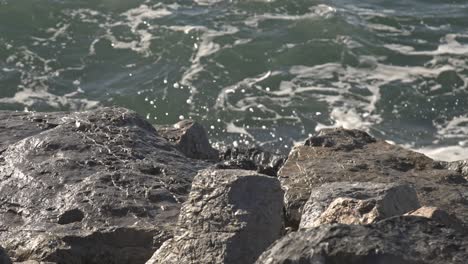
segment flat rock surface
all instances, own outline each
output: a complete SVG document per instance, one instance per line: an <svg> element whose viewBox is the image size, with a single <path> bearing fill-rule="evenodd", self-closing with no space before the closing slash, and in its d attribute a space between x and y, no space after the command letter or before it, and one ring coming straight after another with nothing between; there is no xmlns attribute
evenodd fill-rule
<svg viewBox="0 0 468 264"><path fill-rule="evenodd" d="M328 182L350 182L407 183L415 188L422 205L435 206L454 214L464 222L468 222L468 184L462 175L455 170L446 170L442 164L423 155L373 138L364 132L355 130L335 129L324 129L317 136L309 138L304 145L293 148L285 164L278 173L280 180L285 191L285 202L288 224L294 228L298 227L303 206L309 198L312 189Z"/></svg>
<svg viewBox="0 0 468 264"><path fill-rule="evenodd" d="M187 197L193 177L199 170L209 165L204 162L189 159L166 140L159 136L152 126L133 112L122 108L105 108L94 111L77 113L57 113L47 114L2 112L0 120L0 136L3 150L0 155L0 242L15 262L34 260L62 263L144 263L161 244L172 235L172 223L176 221L182 203Z"/></svg>
<svg viewBox="0 0 468 264"><path fill-rule="evenodd" d="M388 219L369 225L346 225L340 224L324 225L311 229L290 233L273 244L258 260L256 264L386 264L465 264L468 257L468 238L451 228L447 228L432 220L421 217L400 216Z"/></svg>
<svg viewBox="0 0 468 264"><path fill-rule="evenodd" d="M175 236L161 247L147 264L162 263L207 263L246 264L253 263L266 248L283 234L283 192L277 178L267 176L250 171L240 170L204 170L195 177L188 201L185 202L181 210Z"/></svg>
<svg viewBox="0 0 468 264"><path fill-rule="evenodd" d="M300 228L310 228L325 223L366 224L394 216L401 215L419 208L420 206L415 190L406 184L390 183L387 184L383 183L361 182L354 183L348 182L335 182L331 183L327 183L311 189L311 194L303 209L300 224Z"/></svg>

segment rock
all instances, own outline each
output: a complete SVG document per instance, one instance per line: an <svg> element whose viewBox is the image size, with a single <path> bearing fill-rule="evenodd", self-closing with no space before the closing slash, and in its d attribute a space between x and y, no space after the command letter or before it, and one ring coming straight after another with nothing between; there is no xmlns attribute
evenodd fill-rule
<svg viewBox="0 0 468 264"><path fill-rule="evenodd" d="M348 182L336 182L332 183L326 183L318 187L312 188L310 197L304 207L300 224L300 228L309 228L328 223L359 224L367 224L390 217L400 215L419 208L420 206L415 190L406 184L389 184L365 182L352 183Z"/></svg>
<svg viewBox="0 0 468 264"><path fill-rule="evenodd" d="M28 113L22 112L0 111L0 152L3 152L11 144L27 137L55 127L63 121L61 119L68 113Z"/></svg>
<svg viewBox="0 0 468 264"><path fill-rule="evenodd" d="M457 177L456 179L456 183L462 183L466 184L468 181L468 160L459 160L461 161L448 162L444 162L443 164L447 169L455 171L459 173L460 173L461 177Z"/></svg>
<svg viewBox="0 0 468 264"><path fill-rule="evenodd" d="M279 181L275 178L244 170L206 170L199 173L194 179L189 199L183 204L174 238L166 243L158 250L147 264L164 263L207 263L244 264L253 263L266 248L283 234L283 193Z"/></svg>
<svg viewBox="0 0 468 264"><path fill-rule="evenodd" d="M288 234L276 242L258 259L257 264L308 264L326 264L330 263L351 264L391 264L395 263L402 264L464 264L468 256L468 240L466 236L452 229L443 227L438 223L427 218L410 216L399 216L368 225L345 225L341 224L325 225Z"/></svg>
<svg viewBox="0 0 468 264"><path fill-rule="evenodd" d="M169 141L174 143L177 148L188 157L198 159L217 160L219 155L217 150L213 149L210 143L206 132L203 126L200 124L191 120L183 120L171 126L157 126L158 133Z"/></svg>
<svg viewBox="0 0 468 264"><path fill-rule="evenodd" d="M133 112L122 108L104 108L94 111L79 113L44 114L26 113L13 113L6 119L7 113L2 113L0 134L4 143L0 159L0 241L14 261L21 262L29 260L44 262L71 263L145 263L164 241L172 236L173 224L177 219L181 204L187 197L193 178L200 169L206 168L210 164L188 158L159 135L152 126ZM18 131L10 136L6 131L17 127Z"/></svg>
<svg viewBox="0 0 468 264"><path fill-rule="evenodd" d="M294 229L298 227L303 206L308 199L313 188L329 182L345 182L405 183L414 187L418 194L419 199L422 205L429 205L438 207L456 215L464 222L468 222L468 184L460 180L460 173L446 169L441 164L423 155L373 138L361 131L340 129L324 129L318 135L307 140L305 145L294 147L284 165L277 174L285 191L285 202L288 224Z"/></svg>
<svg viewBox="0 0 468 264"><path fill-rule="evenodd" d="M3 249L0 245L0 264L11 264L11 261L9 257L5 251L4 248Z"/></svg>
<svg viewBox="0 0 468 264"><path fill-rule="evenodd" d="M433 220L442 224L446 226L454 229L459 232L466 233L467 233L466 227L465 229L463 225L463 224L455 215L449 214L446 212L436 207L433 207L425 206L413 211L406 214L405 215L425 217Z"/></svg>
<svg viewBox="0 0 468 264"><path fill-rule="evenodd" d="M245 148L228 148L221 152L221 158L222 162L218 163L217 166L218 169L233 169L254 170L260 173L265 174L271 176L276 176L279 169L284 163L287 157L280 154L275 154L261 149L261 148L256 147L244 149Z"/></svg>

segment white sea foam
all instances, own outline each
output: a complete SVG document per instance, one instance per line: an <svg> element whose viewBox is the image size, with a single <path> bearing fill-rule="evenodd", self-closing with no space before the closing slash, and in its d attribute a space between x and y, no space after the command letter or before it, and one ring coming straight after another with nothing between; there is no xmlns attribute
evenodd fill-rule
<svg viewBox="0 0 468 264"><path fill-rule="evenodd" d="M438 46L436 50L428 51L415 51L414 48L407 46L403 46L399 44L386 44L385 47L403 54L408 55L429 55L433 56L438 55L468 55L468 44L463 44L456 40L459 37L468 37L468 35L460 34L448 34L442 39L443 43Z"/></svg>
<svg viewBox="0 0 468 264"><path fill-rule="evenodd" d="M208 6L216 4L221 2L224 0L194 0L194 2L201 6Z"/></svg>
<svg viewBox="0 0 468 264"><path fill-rule="evenodd" d="M116 49L129 49L146 56L151 55L150 46L152 41L155 37L152 32L152 31L159 26L152 21L171 15L172 12L160 4L153 5L145 4L141 4L140 6L127 10L120 15L124 19L114 20L109 16L98 13L96 11L84 9L79 9L78 11L72 12L73 15L81 17L85 21L95 21L95 17L99 14L101 15L100 19L104 19L105 22L99 23L99 27L105 30L105 34L95 39L91 44L89 50L91 55L95 55L95 45L102 39L107 39L112 43L112 47ZM129 27L133 35L134 33L134 40L126 41L120 39L112 33L114 28L120 26ZM143 23L146 27L140 27Z"/></svg>
<svg viewBox="0 0 468 264"><path fill-rule="evenodd" d="M61 96L55 95L49 92L45 89L34 89L28 88L17 92L14 96L10 98L8 97L0 98L0 103L13 104L21 104L28 107L32 107L37 105L44 104L54 108L59 109L68 108L72 110L86 110L95 108L99 106L101 102L88 99L74 97L79 93L72 93L65 96Z"/></svg>
<svg viewBox="0 0 468 264"><path fill-rule="evenodd" d="M467 160L468 158L468 149L466 146L452 145L453 146L435 147L415 148L414 151L422 153L431 158L436 159L434 160L448 161Z"/></svg>
<svg viewBox="0 0 468 264"><path fill-rule="evenodd" d="M277 20L292 21L312 19L324 19L333 17L337 11L334 7L322 4L314 6L309 9L310 12L304 14L298 15L294 15L278 13L270 13L258 14L254 16L248 18L244 23L249 26L254 27L258 27L259 23L269 20Z"/></svg>

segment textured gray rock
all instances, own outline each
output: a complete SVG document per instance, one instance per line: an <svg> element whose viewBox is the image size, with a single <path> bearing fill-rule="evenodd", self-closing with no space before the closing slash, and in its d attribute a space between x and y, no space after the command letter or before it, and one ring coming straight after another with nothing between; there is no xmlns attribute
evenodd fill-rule
<svg viewBox="0 0 468 264"><path fill-rule="evenodd" d="M380 220L394 216L401 215L419 208L420 206L415 190L408 185L404 184L392 183L386 184L382 183L360 182L355 183L347 182L335 182L333 183L326 183L320 186L311 189L311 194L303 209L300 228L311 228L326 223L361 224L368 224Z"/></svg>
<svg viewBox="0 0 468 264"><path fill-rule="evenodd" d="M0 155L0 242L13 260L18 262L30 260L63 263L144 263L163 242L172 236L172 223L176 221L181 205L188 194L194 174L210 164L188 158L160 136L152 126L133 112L122 108L105 108L94 111L79 113L58 113L46 114L1 112L0 117L2 146L3 150Z"/></svg>
<svg viewBox="0 0 468 264"><path fill-rule="evenodd" d="M164 263L209 263L244 264L253 263L263 251L283 234L283 192L277 179L250 171L240 170L205 170L198 174L194 179L189 198L183 205L179 218L178 225L174 238L166 243L158 250L147 264Z"/></svg>
<svg viewBox="0 0 468 264"><path fill-rule="evenodd" d="M217 150L213 149L209 141L206 131L202 125L192 120L183 120L171 126L157 126L158 133L169 141L175 144L178 149L188 157L196 159L200 159L217 160L219 155Z"/></svg>
<svg viewBox="0 0 468 264"><path fill-rule="evenodd" d="M442 163L447 169L455 171L459 173L463 177L452 177L451 181L455 183L466 184L468 183L468 160L459 160L461 161L448 162L444 162Z"/></svg>
<svg viewBox="0 0 468 264"><path fill-rule="evenodd" d="M9 145L27 137L34 135L46 130L51 129L62 123L62 119L67 113L60 112L58 113L28 113L22 112L0 111L0 152L3 152Z"/></svg>
<svg viewBox="0 0 468 264"><path fill-rule="evenodd" d="M318 135L307 140L305 145L294 147L289 156L287 161L277 174L285 190L285 203L287 215L287 225L293 228L298 228L303 206L309 198L312 189L328 182L354 182L407 183L414 187L418 194L419 199L422 205L436 206L458 216L464 222L468 221L468 185L459 172L447 169L441 164L421 154L375 139L363 132L355 130L335 129L324 129Z"/></svg>
<svg viewBox="0 0 468 264"><path fill-rule="evenodd" d="M454 215L446 212L436 207L425 206L413 211L409 212L405 215L425 217L431 219L455 230L459 232L466 233L468 232L468 230L464 227L462 222Z"/></svg>
<svg viewBox="0 0 468 264"><path fill-rule="evenodd" d="M324 225L314 228L291 233L277 241L258 259L257 264L329 264L334 263L339 264L422 264L465 264L468 257L468 240L466 236L450 228L445 227L436 222L426 218L420 217L401 216L388 219L369 225L344 225L340 224Z"/></svg>

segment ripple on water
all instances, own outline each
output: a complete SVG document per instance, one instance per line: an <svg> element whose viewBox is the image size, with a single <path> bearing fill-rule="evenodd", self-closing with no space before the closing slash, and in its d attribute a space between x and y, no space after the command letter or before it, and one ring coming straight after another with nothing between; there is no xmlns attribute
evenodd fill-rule
<svg viewBox="0 0 468 264"><path fill-rule="evenodd" d="M201 120L208 128L214 143L256 144L284 150L320 128L333 127L359 128L440 159L468 158L468 153L462 150L468 140L467 122L468 22L465 18L468 5L463 3L449 5L440 0L422 4L418 1L376 3L372 1L332 1L325 4L321 1L231 1L213 0L177 1L169 4L159 1L146 0L110 8L107 4L91 3L78 7L68 2L52 3L47 12L40 8L33 9L9 2L10 7L42 19L33 25L15 28L0 38L0 85L7 88L0 92L0 107L4 109L53 110L84 110L106 105L117 104L134 109L155 123L175 123L181 116Z"/></svg>

